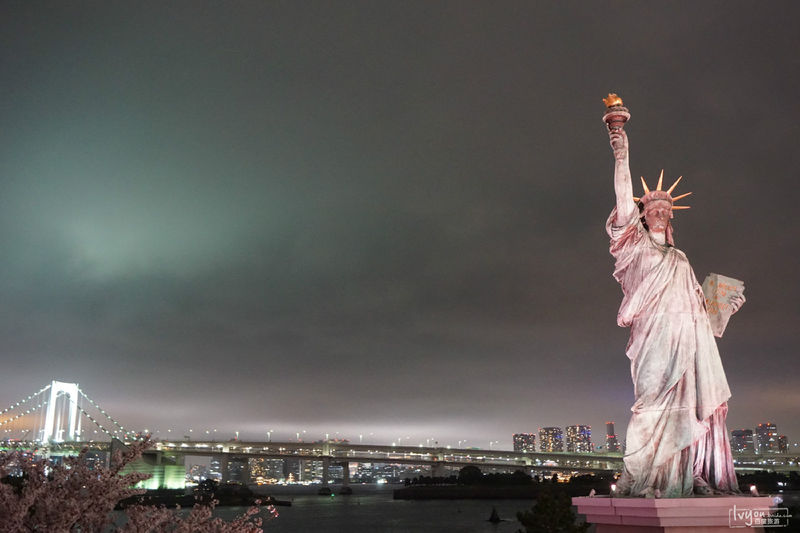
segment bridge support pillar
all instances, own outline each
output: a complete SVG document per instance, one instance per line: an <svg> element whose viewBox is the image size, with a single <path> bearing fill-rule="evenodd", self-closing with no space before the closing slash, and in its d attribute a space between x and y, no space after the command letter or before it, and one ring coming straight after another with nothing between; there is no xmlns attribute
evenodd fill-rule
<svg viewBox="0 0 800 533"><path fill-rule="evenodd" d="M322 486L328 486L329 480L330 456L322 456Z"/></svg>
<svg viewBox="0 0 800 533"><path fill-rule="evenodd" d="M250 462L249 458L245 457L241 459L242 463L242 471L241 469L242 477L242 484L246 486L251 483L250 470Z"/></svg>
<svg viewBox="0 0 800 533"><path fill-rule="evenodd" d="M346 461L342 463L343 471L342 484L344 486L349 486L350 480L349 462L347 461Z"/></svg>
<svg viewBox="0 0 800 533"><path fill-rule="evenodd" d="M431 465L431 477L446 477L447 474L446 465L439 463Z"/></svg>
<svg viewBox="0 0 800 533"><path fill-rule="evenodd" d="M45 418L45 424L42 435L41 442L46 443L52 441L59 442L76 440L76 431L79 431L80 420L80 416L78 412L78 404L80 397L80 392L76 383L68 383L52 380L50 387L50 391ZM56 412L57 404L62 404L67 408L68 426L68 430L64 431L60 427L60 415ZM66 399L61 402L58 400L63 395ZM67 434L62 436L62 431Z"/></svg>
<svg viewBox="0 0 800 533"><path fill-rule="evenodd" d="M229 461L228 454L224 454L219 457L220 470L221 478L220 482L225 485L230 480Z"/></svg>

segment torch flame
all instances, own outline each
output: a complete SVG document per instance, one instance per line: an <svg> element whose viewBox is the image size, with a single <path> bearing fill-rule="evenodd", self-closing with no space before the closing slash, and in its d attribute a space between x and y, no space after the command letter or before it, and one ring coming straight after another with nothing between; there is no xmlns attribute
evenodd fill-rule
<svg viewBox="0 0 800 533"><path fill-rule="evenodd" d="M609 93L608 97L603 99L604 102L607 108L610 108L616 106L622 106L623 104L621 97L614 93Z"/></svg>

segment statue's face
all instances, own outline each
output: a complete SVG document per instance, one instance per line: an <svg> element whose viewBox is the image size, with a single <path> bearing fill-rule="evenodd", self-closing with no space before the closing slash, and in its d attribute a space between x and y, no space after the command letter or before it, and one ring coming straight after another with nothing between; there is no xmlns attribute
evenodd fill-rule
<svg viewBox="0 0 800 533"><path fill-rule="evenodd" d="M657 200L656 201L652 201L647 204L644 211L644 217L650 232L662 233L665 232L672 214L671 203L667 201Z"/></svg>

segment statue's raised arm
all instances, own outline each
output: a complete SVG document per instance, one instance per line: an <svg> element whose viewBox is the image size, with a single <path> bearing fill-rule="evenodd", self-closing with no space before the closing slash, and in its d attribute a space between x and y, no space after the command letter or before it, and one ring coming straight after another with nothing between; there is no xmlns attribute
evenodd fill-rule
<svg viewBox="0 0 800 533"><path fill-rule="evenodd" d="M623 129L614 129L609 132L610 141L614 156L615 161L614 182L616 197L616 218L614 222L615 226L621 226L629 222L637 210L637 207L633 200L633 193L632 182L629 163L629 145L627 135Z"/></svg>

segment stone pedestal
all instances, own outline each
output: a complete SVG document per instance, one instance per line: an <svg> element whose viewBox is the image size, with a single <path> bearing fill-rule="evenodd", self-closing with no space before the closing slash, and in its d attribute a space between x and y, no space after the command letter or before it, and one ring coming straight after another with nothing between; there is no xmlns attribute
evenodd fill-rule
<svg viewBox="0 0 800 533"><path fill-rule="evenodd" d="M749 532L763 532L764 518L769 517L772 498L768 497L734 496L716 496L685 498L650 499L646 498L614 498L606 496L598 497L577 497L572 499L573 505L577 506L579 514L585 515L587 523L596 524L596 533L731 533L731 528L745 528Z"/></svg>

